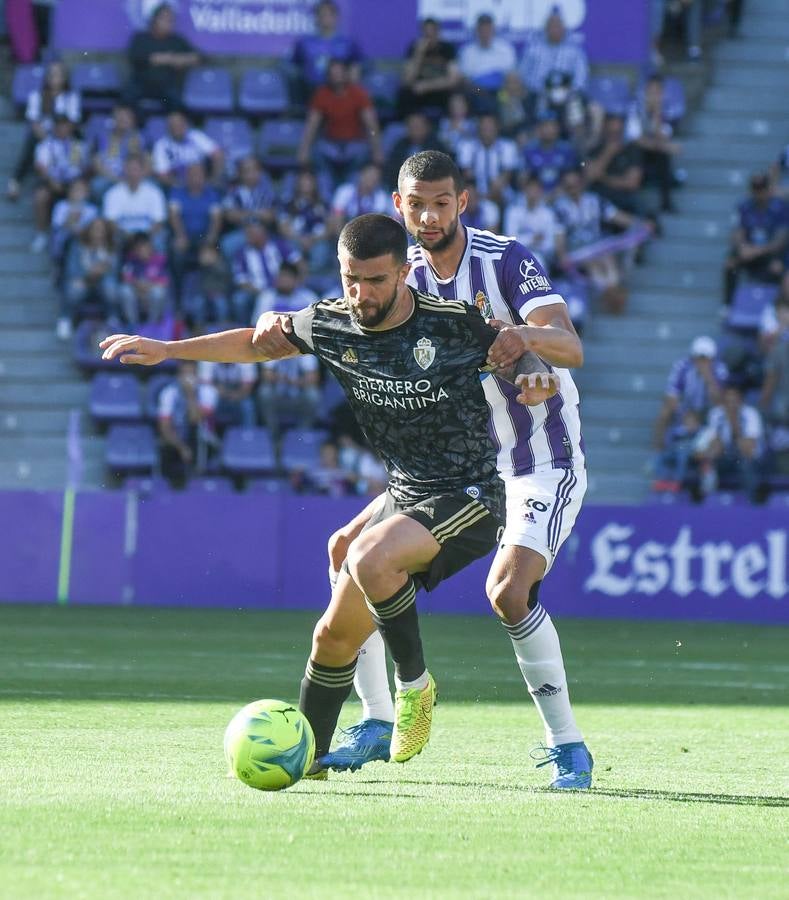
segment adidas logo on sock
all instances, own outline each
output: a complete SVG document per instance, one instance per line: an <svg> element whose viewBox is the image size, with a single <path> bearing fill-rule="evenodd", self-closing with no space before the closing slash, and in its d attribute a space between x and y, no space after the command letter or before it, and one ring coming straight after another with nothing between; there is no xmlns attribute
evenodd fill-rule
<svg viewBox="0 0 789 900"><path fill-rule="evenodd" d="M555 695L561 692L562 688L553 686L549 683L542 684L542 686L535 690L529 692L534 696L550 696Z"/></svg>

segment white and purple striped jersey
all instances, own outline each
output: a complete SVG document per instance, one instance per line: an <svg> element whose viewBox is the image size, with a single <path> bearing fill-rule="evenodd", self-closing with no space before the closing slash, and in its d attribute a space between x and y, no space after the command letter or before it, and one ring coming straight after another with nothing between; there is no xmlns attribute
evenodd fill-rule
<svg viewBox="0 0 789 900"><path fill-rule="evenodd" d="M463 225L466 236L466 248L455 275L447 279L439 278L425 257L421 246L409 247L409 260L412 266L407 283L421 291L477 306L485 318L494 318L515 324L525 321L531 312L540 307L565 301L554 289L546 273L530 251L514 239ZM517 388L493 375L483 375L483 386L490 409L490 432L498 451L497 469L504 478L554 469L584 468L585 460L580 423L578 390L568 369L548 367L560 377L560 391L547 402L532 408L516 403Z"/></svg>

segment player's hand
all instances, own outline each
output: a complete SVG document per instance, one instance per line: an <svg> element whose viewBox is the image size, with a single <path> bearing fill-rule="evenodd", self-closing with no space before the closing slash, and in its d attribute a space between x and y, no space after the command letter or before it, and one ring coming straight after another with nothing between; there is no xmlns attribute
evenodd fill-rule
<svg viewBox="0 0 789 900"><path fill-rule="evenodd" d="M487 363L495 369L505 369L515 364L529 348L529 343L524 330L520 327L501 327L498 335L488 350Z"/></svg>
<svg viewBox="0 0 789 900"><path fill-rule="evenodd" d="M280 359L298 355L299 351L288 339L285 335L293 333L293 325L290 315L273 312L268 312L263 314L258 318L252 340L253 346L265 356L274 359Z"/></svg>
<svg viewBox="0 0 789 900"><path fill-rule="evenodd" d="M517 402L526 406L536 406L551 398L558 392L560 385L559 377L555 373L540 372L520 375L514 380L520 391L516 398Z"/></svg>
<svg viewBox="0 0 789 900"><path fill-rule="evenodd" d="M148 366L156 365L168 358L166 342L142 337L138 335L115 334L107 337L99 343L99 347L103 350L102 359L107 360L119 359L122 364L136 364Z"/></svg>

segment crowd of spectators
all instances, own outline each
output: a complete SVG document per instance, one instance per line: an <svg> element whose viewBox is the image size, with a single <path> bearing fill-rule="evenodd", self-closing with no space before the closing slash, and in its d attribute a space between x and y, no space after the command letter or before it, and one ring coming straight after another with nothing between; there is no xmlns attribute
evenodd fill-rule
<svg viewBox="0 0 789 900"><path fill-rule="evenodd" d="M175 16L166 2L152 12L148 29L133 36L128 48L128 81L110 113L87 114L62 62L48 63L42 86L30 94L25 111L28 129L6 196L17 199L29 175L34 174L35 253L49 252L62 309L55 330L65 341L84 318L103 321L107 330L139 331L167 338L232 324L250 325L263 310L299 308L322 294L337 291L334 252L335 239L346 220L365 212L389 212L400 163L422 149L442 149L456 157L469 186L466 224L508 232L531 246L557 278L573 283L608 312L619 314L626 308L628 272L640 243L659 230L659 214L672 211L673 160L679 152L660 74L649 77L623 106L593 97L587 56L554 7L541 31L521 49L497 34L493 16L481 13L471 40L459 47L443 39L437 21L424 20L388 99L377 96L367 77L377 69L356 44L338 30L338 9L331 0L321 0L315 7L316 33L298 41L290 59L277 63L289 80L290 114L301 117L300 139L287 166L267 170L253 151L239 156L234 145L222 144L184 104L184 83L207 60L175 31ZM302 404L305 423L314 419L314 392L324 375L307 367L281 365L229 376L216 369L197 378L202 385L208 378L223 398L240 393L232 421L277 429L279 407ZM172 407L172 390L161 401L165 409Z"/></svg>

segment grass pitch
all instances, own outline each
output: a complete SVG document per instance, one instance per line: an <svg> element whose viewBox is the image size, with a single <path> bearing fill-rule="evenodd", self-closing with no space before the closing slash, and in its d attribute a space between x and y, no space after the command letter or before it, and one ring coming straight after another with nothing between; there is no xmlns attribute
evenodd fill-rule
<svg viewBox="0 0 789 900"><path fill-rule="evenodd" d="M295 701L315 616L308 614L0 606L0 897L291 898L514 898L709 897L786 898L789 894L789 655L786 629L702 624L564 620L559 625L577 715L596 759L594 790L576 795L548 792L546 769L534 770L527 750L541 739L541 727L516 668L508 640L492 619L426 617L423 629L429 663L441 690L431 743L421 756L405 765L375 763L355 775L334 773L328 783L301 783L280 794L259 793L225 777L221 736L231 715L249 700L269 696ZM343 719L353 721L359 708L349 703Z"/></svg>

